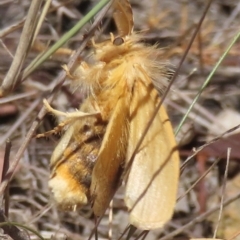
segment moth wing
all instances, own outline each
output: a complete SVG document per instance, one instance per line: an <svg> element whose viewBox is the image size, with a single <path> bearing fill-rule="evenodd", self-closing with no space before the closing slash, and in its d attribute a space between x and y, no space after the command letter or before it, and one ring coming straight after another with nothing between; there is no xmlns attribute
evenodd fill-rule
<svg viewBox="0 0 240 240"><path fill-rule="evenodd" d="M135 156L128 176L126 185L125 202L130 212L130 223L135 226L141 229L148 230L162 227L172 216L176 201L177 188L179 173L179 158L178 153L175 148L176 144L171 124L169 120L166 112L163 106L162 106L146 135L138 151ZM158 93L151 85L147 86L140 82L136 81L133 94L133 98L131 102L130 117L129 144L127 154L127 161L131 158L133 152L140 138L142 133L153 113L159 100Z"/></svg>
<svg viewBox="0 0 240 240"><path fill-rule="evenodd" d="M127 145L128 129L128 124L129 108L125 97L121 97L118 101L108 125L105 133L96 164L94 167L92 175L92 181L90 189L90 193L93 199L93 211L96 216L100 216L104 214L119 184L119 180L124 166L124 162L126 154Z"/></svg>
<svg viewBox="0 0 240 240"><path fill-rule="evenodd" d="M70 126L64 134L55 148L51 157L50 164L51 167L55 165L59 160L62 156L64 151L69 144L70 141L72 137L74 132L74 127L72 126L74 125Z"/></svg>

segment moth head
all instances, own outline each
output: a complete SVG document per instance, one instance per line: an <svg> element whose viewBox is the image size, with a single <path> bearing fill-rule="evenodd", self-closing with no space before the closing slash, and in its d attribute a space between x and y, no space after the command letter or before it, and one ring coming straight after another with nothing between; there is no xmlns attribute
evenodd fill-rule
<svg viewBox="0 0 240 240"><path fill-rule="evenodd" d="M110 40L101 43L93 44L96 59L100 61L108 63L114 59L118 59L130 54L134 51L135 51L138 46L137 42L138 43L140 39L134 35L129 35L122 37L123 36L119 36L115 37L111 32L110 36Z"/></svg>

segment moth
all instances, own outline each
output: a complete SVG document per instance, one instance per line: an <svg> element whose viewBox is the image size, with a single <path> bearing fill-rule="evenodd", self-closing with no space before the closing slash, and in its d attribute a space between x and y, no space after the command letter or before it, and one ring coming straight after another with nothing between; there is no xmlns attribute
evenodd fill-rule
<svg viewBox="0 0 240 240"><path fill-rule="evenodd" d="M91 204L93 212L96 216L102 216L108 207L122 179L125 184L125 196L124 200L130 216L129 223L140 229L147 230L163 227L166 222L171 219L176 201L179 172L179 157L171 124L163 106L162 105L136 153L133 157L133 161L129 162L149 120L153 115L157 105L160 101L161 93L169 82L169 69L167 63L159 61L162 51L155 46L148 46L142 42L141 34L133 32L133 16L131 6L127 0L114 1L114 17L118 31L117 37L110 33L110 40L99 43L93 42L93 50L90 63L82 62L71 75L73 84L77 89L82 89L88 94L78 111L71 113L62 113L54 109L45 101L46 109L56 115L66 115L67 129L53 152L50 165L51 173L49 184L57 204L62 210L76 210L87 204ZM130 166L127 172L126 166Z"/></svg>

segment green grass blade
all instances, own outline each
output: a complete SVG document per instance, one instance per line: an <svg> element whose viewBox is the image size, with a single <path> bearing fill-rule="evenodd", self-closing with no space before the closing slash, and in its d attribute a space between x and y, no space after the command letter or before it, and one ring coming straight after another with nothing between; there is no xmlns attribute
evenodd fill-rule
<svg viewBox="0 0 240 240"><path fill-rule="evenodd" d="M236 42L240 36L240 32L238 32L229 45L222 56L221 56L219 60L209 75L200 89L186 113L179 124L175 132L175 134L176 136L179 132L183 124L186 120L189 114L193 108L195 104L199 98L201 94L206 87L209 83L212 77L215 73L218 68L224 59L225 58L232 47Z"/></svg>

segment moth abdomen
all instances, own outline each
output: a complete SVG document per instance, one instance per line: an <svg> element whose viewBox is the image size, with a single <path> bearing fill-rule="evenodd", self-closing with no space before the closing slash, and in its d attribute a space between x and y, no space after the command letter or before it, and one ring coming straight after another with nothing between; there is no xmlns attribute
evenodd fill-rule
<svg viewBox="0 0 240 240"><path fill-rule="evenodd" d="M105 132L106 124L95 120L91 120L86 123L82 123L80 127L76 128L72 135L67 147L59 160L52 159L52 174L50 178L49 184L59 208L67 211L76 210L89 203L90 196L89 191L93 169L98 156L99 149ZM64 134L62 140L64 143L64 138L68 138Z"/></svg>

